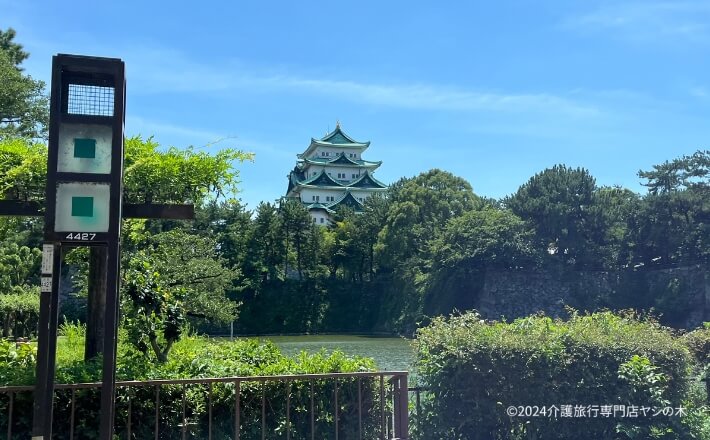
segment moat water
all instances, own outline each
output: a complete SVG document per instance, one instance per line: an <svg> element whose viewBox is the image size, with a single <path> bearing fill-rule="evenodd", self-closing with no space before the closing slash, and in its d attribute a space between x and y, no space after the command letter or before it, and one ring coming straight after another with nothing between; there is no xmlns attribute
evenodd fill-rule
<svg viewBox="0 0 710 440"><path fill-rule="evenodd" d="M303 351L314 353L324 350L329 353L335 350L339 350L350 356L356 356L369 357L374 359L379 370L384 371L411 371L414 358L414 352L410 341L402 338L390 337L342 335L303 335L301 336L264 336L258 338L271 340L287 355L293 355Z"/></svg>

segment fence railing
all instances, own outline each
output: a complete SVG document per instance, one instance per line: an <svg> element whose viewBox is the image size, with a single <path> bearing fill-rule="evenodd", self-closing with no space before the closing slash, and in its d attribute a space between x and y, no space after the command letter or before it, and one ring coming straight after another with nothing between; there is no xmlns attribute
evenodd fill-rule
<svg viewBox="0 0 710 440"><path fill-rule="evenodd" d="M357 372L343 373L137 381L117 382L115 433L121 439L160 439L195 438L211 440L285 439L289 440L358 439L404 440L409 438L409 429L407 372ZM96 438L101 383L56 384L54 398L53 439L67 439ZM26 439L30 436L33 390L31 386L0 386L0 432L6 432L6 439Z"/></svg>

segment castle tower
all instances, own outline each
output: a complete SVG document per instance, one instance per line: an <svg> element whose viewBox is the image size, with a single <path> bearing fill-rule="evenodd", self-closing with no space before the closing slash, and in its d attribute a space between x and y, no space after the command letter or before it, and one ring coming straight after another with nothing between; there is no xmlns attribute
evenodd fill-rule
<svg viewBox="0 0 710 440"><path fill-rule="evenodd" d="M349 206L357 212L362 211L364 201L373 193L386 191L388 186L373 177L374 171L381 165L382 161L374 162L362 159L362 153L369 147L370 142L358 142L343 132L338 121L335 129L320 139L311 138L311 143L303 153L297 155L298 163L288 176L289 181L286 197L300 200L308 209L315 223L325 225L329 223L330 217L337 207L341 205Z"/></svg>

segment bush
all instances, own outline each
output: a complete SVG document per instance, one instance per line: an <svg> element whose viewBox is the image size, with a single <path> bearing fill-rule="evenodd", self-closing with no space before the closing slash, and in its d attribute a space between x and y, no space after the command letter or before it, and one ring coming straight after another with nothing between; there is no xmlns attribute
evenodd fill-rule
<svg viewBox="0 0 710 440"><path fill-rule="evenodd" d="M691 358L683 342L656 322L631 315L614 315L610 311L581 316L574 313L568 322L535 315L508 323L482 321L477 313L469 313L448 319L436 318L429 327L418 330L417 349L417 374L431 391L424 403L423 419L415 425L423 427L422 438L433 439L600 439L657 438L678 439L690 436L689 428L676 417L640 417L636 419L596 416L562 418L562 405L595 407L598 415L602 405L635 405L639 407L680 407L686 402ZM505 413L508 406L535 406L546 409L537 417L510 417Z"/></svg>
<svg viewBox="0 0 710 440"><path fill-rule="evenodd" d="M704 328L694 330L684 335L683 338L698 366L705 366L710 364L710 323L706 323Z"/></svg>
<svg viewBox="0 0 710 440"><path fill-rule="evenodd" d="M39 314L39 289L34 287L18 286L13 286L9 293L0 294L0 322L2 322L2 329L3 337L7 338L12 334L15 338L22 337L28 337L35 334L38 322Z"/></svg>
<svg viewBox="0 0 710 440"><path fill-rule="evenodd" d="M168 362L159 364L133 349L121 333L119 345L117 380L173 379L371 371L376 367L371 359L346 357L342 352L309 354L303 353L293 357L284 356L273 343L248 339L231 342L210 340L202 337L187 337L175 344ZM242 424L241 439L261 438L262 392L266 400L266 428L269 438L286 438L286 397L288 392L292 440L310 438L310 382L273 383L242 382L240 396ZM188 385L184 388L188 438L207 438L210 398L212 407L212 439L232 439L234 418L235 386L232 382L211 386L211 399L208 385ZM84 325L67 323L61 327L57 358L56 383L96 382L101 380L101 359L83 363ZM126 426L130 399L132 438L151 438L155 421L155 387L132 387L117 390L116 433L121 438L127 438ZM31 385L34 380L35 357L36 347L24 343L16 349L15 344L3 340L0 344L0 380L3 385ZM181 438L183 390L181 385L160 386L160 439ZM95 438L98 426L100 392L94 389L75 390L75 438ZM357 438L358 420L358 380L339 380L338 386L339 430L340 438ZM334 424L334 382L315 380L313 385L316 414L315 425L318 438L331 438ZM363 404L363 420L364 438L375 438L375 423L379 418L379 401L375 398L378 384L374 380L362 379L360 393ZM71 416L71 390L58 390L55 395L54 439L68 439ZM32 393L15 393L13 432L17 438L28 438L32 414ZM8 399L0 396L0 433L7 430Z"/></svg>

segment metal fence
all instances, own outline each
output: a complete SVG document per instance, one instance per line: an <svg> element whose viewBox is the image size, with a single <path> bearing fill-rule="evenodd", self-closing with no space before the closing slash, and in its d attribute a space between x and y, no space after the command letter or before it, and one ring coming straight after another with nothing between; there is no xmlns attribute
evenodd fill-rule
<svg viewBox="0 0 710 440"><path fill-rule="evenodd" d="M285 439L289 440L358 439L404 440L409 438L409 429L407 372L359 372L343 373L136 381L117 382L115 433L120 439L158 439L195 438L213 440ZM96 437L101 383L76 384L59 384L55 386L54 403L53 438L70 440ZM0 429L6 430L6 439L29 438L33 386L9 386L0 388Z"/></svg>

